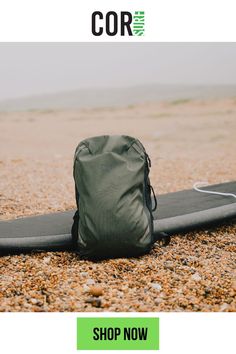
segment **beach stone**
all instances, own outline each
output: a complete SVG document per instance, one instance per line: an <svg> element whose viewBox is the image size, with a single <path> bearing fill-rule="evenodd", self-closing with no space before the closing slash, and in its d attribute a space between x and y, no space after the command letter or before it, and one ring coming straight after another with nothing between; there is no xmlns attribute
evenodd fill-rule
<svg viewBox="0 0 236 354"><path fill-rule="evenodd" d="M161 291L162 290L162 286L158 283L151 283L151 287L158 291Z"/></svg>
<svg viewBox="0 0 236 354"><path fill-rule="evenodd" d="M102 295L103 295L103 288L99 286L94 286L90 288L89 291L90 294L96 297L98 297Z"/></svg>
<svg viewBox="0 0 236 354"><path fill-rule="evenodd" d="M182 259L182 264L185 266L187 266L189 263L187 259L185 258L186 259Z"/></svg>
<svg viewBox="0 0 236 354"><path fill-rule="evenodd" d="M89 274L86 272L82 272L79 274L83 277L85 277Z"/></svg>
<svg viewBox="0 0 236 354"><path fill-rule="evenodd" d="M210 294L212 291L211 287L206 287L205 290L205 294L204 292L205 296L211 295Z"/></svg>
<svg viewBox="0 0 236 354"><path fill-rule="evenodd" d="M192 262L193 263L198 261L198 257L194 256L188 256L188 258L187 258L189 262Z"/></svg>
<svg viewBox="0 0 236 354"><path fill-rule="evenodd" d="M227 310L229 307L230 306L226 303L223 303L220 307L220 311L222 312Z"/></svg>
<svg viewBox="0 0 236 354"><path fill-rule="evenodd" d="M32 298L30 300L31 304L35 305L38 304L39 300L38 302L38 299Z"/></svg>
<svg viewBox="0 0 236 354"><path fill-rule="evenodd" d="M97 307L97 308L101 307L101 299L93 297L88 298L85 302L88 303L90 303L93 307Z"/></svg>
<svg viewBox="0 0 236 354"><path fill-rule="evenodd" d="M88 284L86 285L94 285L95 283L94 279L88 279L86 283Z"/></svg>
<svg viewBox="0 0 236 354"><path fill-rule="evenodd" d="M83 291L85 292L89 292L90 289L88 285L84 284L83 287Z"/></svg>
<svg viewBox="0 0 236 354"><path fill-rule="evenodd" d="M163 302L163 299L161 298L156 298L154 301L155 305L158 305Z"/></svg>
<svg viewBox="0 0 236 354"><path fill-rule="evenodd" d="M197 273L193 273L195 274L191 275L191 279L195 281L200 281L201 280L201 276Z"/></svg>
<svg viewBox="0 0 236 354"><path fill-rule="evenodd" d="M43 263L45 264L49 264L51 261L51 257L49 256L45 257L44 256Z"/></svg>
<svg viewBox="0 0 236 354"><path fill-rule="evenodd" d="M164 265L164 268L171 270L174 270L174 263L171 261L166 261Z"/></svg>

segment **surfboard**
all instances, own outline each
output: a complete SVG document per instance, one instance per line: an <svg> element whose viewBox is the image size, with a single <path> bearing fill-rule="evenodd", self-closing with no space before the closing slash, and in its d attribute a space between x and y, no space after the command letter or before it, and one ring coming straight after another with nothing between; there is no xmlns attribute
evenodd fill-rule
<svg viewBox="0 0 236 354"><path fill-rule="evenodd" d="M236 198L228 196L202 193L192 189L171 193L161 195L157 195L157 208L154 214L154 229L155 233L164 232L170 235L182 233L203 227L207 227L224 222L228 220L236 219ZM72 250L71 228L75 209L68 211L21 218L0 222L0 253L14 253L32 251L43 251ZM213 191L227 193L236 193L236 181L208 186L202 189Z"/></svg>

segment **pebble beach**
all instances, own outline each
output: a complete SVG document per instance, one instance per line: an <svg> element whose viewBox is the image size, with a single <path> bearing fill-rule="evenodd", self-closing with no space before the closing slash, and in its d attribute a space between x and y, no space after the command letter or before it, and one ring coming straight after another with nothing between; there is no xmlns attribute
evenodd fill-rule
<svg viewBox="0 0 236 354"><path fill-rule="evenodd" d="M122 107L105 107L74 110L34 110L23 112L0 112L0 219L4 220L59 211L75 209L74 186L72 171L74 150L81 140L88 137L103 134L123 134L135 136L142 141L152 161L151 178L152 184L157 194L192 188L193 184L198 181L206 181L211 184L236 180L236 97L200 100L188 99L139 104ZM236 225L234 220L229 223L216 227L173 237L168 247L162 247L157 243L150 254L138 258L106 260L97 262L81 260L76 253L62 252L53 252L0 256L0 311L75 311L79 312L104 311L151 311L193 311L214 312L223 311L236 312Z"/></svg>

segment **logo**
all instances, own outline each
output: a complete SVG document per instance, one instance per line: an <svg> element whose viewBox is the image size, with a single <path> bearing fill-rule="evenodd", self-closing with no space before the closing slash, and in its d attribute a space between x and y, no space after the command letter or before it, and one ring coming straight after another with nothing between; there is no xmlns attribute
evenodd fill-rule
<svg viewBox="0 0 236 354"><path fill-rule="evenodd" d="M143 36L145 33L145 11L136 11L133 13L126 11L121 11L119 14L114 11L110 11L106 13L102 13L101 11L94 11L92 14L92 25L91 29L94 36L100 36L105 34L109 36L114 36L118 35L123 36Z"/></svg>

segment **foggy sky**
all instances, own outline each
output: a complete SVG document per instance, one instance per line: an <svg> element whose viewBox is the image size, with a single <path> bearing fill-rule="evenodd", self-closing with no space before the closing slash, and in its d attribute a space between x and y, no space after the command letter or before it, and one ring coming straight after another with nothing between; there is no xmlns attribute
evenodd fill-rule
<svg viewBox="0 0 236 354"><path fill-rule="evenodd" d="M0 46L0 101L4 99L85 88L110 87L119 87L153 83L172 84L204 84L208 85L221 84L236 84L236 43L204 43L188 43L184 44L178 43L93 43L57 44L2 44Z"/></svg>

